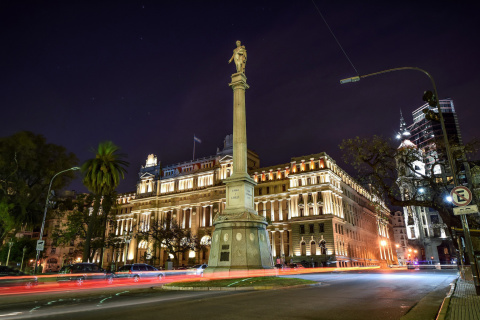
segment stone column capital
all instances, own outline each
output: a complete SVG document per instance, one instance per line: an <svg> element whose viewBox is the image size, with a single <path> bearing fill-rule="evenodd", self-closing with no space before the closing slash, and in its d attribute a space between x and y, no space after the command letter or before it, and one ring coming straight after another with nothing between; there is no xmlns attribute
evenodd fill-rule
<svg viewBox="0 0 480 320"><path fill-rule="evenodd" d="M242 89L240 90L245 90L249 88L249 86L246 82L247 78L246 78L245 74L241 73L234 73L236 74L232 74L231 79L232 77L232 82L228 84L233 90Z"/></svg>

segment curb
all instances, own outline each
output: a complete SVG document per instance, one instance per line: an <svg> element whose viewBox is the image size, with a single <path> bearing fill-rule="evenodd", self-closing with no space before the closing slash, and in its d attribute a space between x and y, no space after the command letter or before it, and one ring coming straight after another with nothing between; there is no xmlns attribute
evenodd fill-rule
<svg viewBox="0 0 480 320"><path fill-rule="evenodd" d="M274 290L292 288L310 287L321 286L320 282L316 284L303 284L291 286L262 286L240 287L183 287L167 286L163 286L160 288L164 290L179 291L245 291L268 290Z"/></svg>
<svg viewBox="0 0 480 320"><path fill-rule="evenodd" d="M445 298L444 299L441 306L436 318L436 320L445 320L447 315L451 298L455 290L457 281L458 281L458 278L457 278L450 284L451 286L451 288L449 292Z"/></svg>

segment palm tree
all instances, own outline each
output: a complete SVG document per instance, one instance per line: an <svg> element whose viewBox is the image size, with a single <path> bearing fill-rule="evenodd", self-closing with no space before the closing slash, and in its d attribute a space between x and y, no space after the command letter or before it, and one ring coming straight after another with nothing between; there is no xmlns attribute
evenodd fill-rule
<svg viewBox="0 0 480 320"><path fill-rule="evenodd" d="M87 232L84 246L83 259L84 263L93 257L94 253L90 253L90 245L92 236L94 231L100 222L106 221L106 216L110 210L111 203L108 208L104 208L99 222L98 214L102 199L102 197L111 196L114 191L121 181L119 180L124 178L126 171L125 167L128 167L129 163L124 160L125 154L118 154L119 147L110 141L100 143L97 150L91 150L96 154L95 158L85 161L81 168L83 175L84 173L83 183L94 195L93 211L90 218L90 222L87 227ZM103 238L105 231L103 228ZM103 226L103 222L99 225Z"/></svg>

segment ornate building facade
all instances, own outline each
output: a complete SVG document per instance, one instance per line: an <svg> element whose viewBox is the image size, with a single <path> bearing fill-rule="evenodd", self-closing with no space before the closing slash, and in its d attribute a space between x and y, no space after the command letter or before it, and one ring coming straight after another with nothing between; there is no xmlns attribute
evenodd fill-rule
<svg viewBox="0 0 480 320"><path fill-rule="evenodd" d="M405 224L404 215L402 211L397 211L393 213L392 218L393 234L396 250L398 261L400 265L405 265L411 261L412 256L408 256L408 241L407 230Z"/></svg>
<svg viewBox="0 0 480 320"><path fill-rule="evenodd" d="M399 166L399 174L397 182L403 199L409 199L414 195L420 198L428 191L422 184L421 177L433 175L439 183L450 184L453 180L451 171L448 165L442 166L437 164L446 162L445 152L438 146L442 146L443 134L439 123L431 120L427 120L423 110L434 110L428 104L424 105L412 112L413 125L407 126L403 116L400 117L400 131L396 138L402 141L398 150L407 149L416 153L419 160L415 161L410 168ZM455 257L455 252L451 238L448 234L447 227L436 210L431 208L416 206L407 206L403 208L408 247L419 251L415 258L422 263L450 263ZM448 138L455 143L462 143L458 122L452 99L445 99L439 101L445 121ZM453 183L449 187L453 188Z"/></svg>
<svg viewBox="0 0 480 320"><path fill-rule="evenodd" d="M264 215L269 223L268 229L275 263L303 262L318 266L322 265L343 267L352 266L384 265L397 263L394 245L390 238L389 210L336 164L334 160L324 153L292 158L288 163L262 168L257 154L249 150L247 157L249 174L257 183L255 190L255 207L259 215ZM162 167L154 155L149 155L145 165L141 168L136 193L121 195L118 199L118 211L115 224L110 226L118 238L120 245L107 253L104 265L146 261L154 265L164 265L169 258L161 247L154 246L153 242L138 236L139 232L149 229L151 221L168 217L176 220L182 228L190 230L205 244L210 243L210 237L213 231L212 223L215 215L225 210L225 187L223 180L230 176L232 167L232 135L226 137L223 149L212 156ZM198 252L186 252L178 257L179 264L188 265L208 262L209 249Z"/></svg>

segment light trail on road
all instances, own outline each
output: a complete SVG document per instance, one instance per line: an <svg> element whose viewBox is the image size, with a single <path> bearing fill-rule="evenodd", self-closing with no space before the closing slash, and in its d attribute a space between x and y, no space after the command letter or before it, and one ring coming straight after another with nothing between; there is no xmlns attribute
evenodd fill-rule
<svg viewBox="0 0 480 320"><path fill-rule="evenodd" d="M70 275L41 275L37 276L39 284L30 288L25 288L21 286L0 287L0 296L36 294L60 292L83 291L93 289L132 287L141 287L147 283L152 284L152 286L160 286L166 283L175 282L180 282L199 281L240 278L250 277L282 276L317 273L346 272L350 271L371 270L379 269L378 265L371 267L330 268L329 267L313 268L270 269L260 270L235 271L212 273L206 273L199 276L176 270L168 271L164 271L166 276L162 281L152 280L145 280L138 283L133 282L131 278L114 278L111 283L104 279L97 279L85 280L79 285L73 281L68 281L64 280ZM99 274L83 274L84 278L87 279L97 276Z"/></svg>
<svg viewBox="0 0 480 320"><path fill-rule="evenodd" d="M118 319L138 319L139 315L146 318L161 316L167 318L178 317L181 309L181 319L243 319L250 318L275 319L302 319L314 316L319 319L354 319L383 320L398 319L429 292L442 289L457 276L453 270L433 270L425 271L390 269L378 269L347 271L338 268L335 272L309 272L285 273L278 272L278 276L303 278L320 282L318 286L277 290L249 291L175 291L159 290L162 284L147 282L140 284L124 284L109 286L107 290L72 290L67 294L57 293L53 295L46 294L42 297L35 295L20 296L16 299L4 297L0 298L0 319L29 319L38 318L87 319L91 320L111 318ZM169 280L205 280L210 279L206 276L186 279L171 276ZM245 274L236 274L231 277L237 277Z"/></svg>

